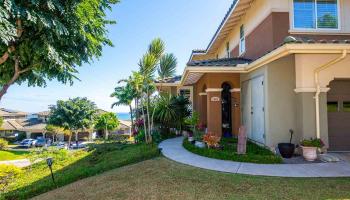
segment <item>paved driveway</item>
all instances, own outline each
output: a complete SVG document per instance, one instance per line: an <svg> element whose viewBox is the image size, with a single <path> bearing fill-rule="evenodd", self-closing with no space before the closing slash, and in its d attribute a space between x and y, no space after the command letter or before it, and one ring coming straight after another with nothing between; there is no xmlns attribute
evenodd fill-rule
<svg viewBox="0 0 350 200"><path fill-rule="evenodd" d="M177 162L205 169L223 172L232 173L254 175L288 177L350 177L350 163L345 161L334 163L322 163L300 164L262 164L246 163L214 159L205 157L194 154L186 150L182 145L183 137L179 138L176 138L163 141L159 146L162 150L163 155L168 158Z"/></svg>
<svg viewBox="0 0 350 200"><path fill-rule="evenodd" d="M0 165L3 164L9 165L13 165L21 168L26 167L31 165L31 162L27 159L22 159L18 160L4 161L0 161Z"/></svg>

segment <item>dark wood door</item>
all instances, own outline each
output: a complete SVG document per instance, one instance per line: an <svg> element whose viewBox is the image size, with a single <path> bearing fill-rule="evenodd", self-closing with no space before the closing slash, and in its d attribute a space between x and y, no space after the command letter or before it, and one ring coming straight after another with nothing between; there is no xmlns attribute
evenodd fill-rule
<svg viewBox="0 0 350 200"><path fill-rule="evenodd" d="M328 94L328 119L329 139L330 151L350 151L350 80L336 80L331 82L330 87L331 89Z"/></svg>

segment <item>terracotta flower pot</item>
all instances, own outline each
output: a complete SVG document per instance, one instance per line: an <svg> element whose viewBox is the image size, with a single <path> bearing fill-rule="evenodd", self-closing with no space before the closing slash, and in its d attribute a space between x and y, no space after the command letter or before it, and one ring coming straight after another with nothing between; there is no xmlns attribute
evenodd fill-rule
<svg viewBox="0 0 350 200"><path fill-rule="evenodd" d="M303 156L305 159L306 160L311 162L316 160L317 158L317 147L306 147L302 146Z"/></svg>

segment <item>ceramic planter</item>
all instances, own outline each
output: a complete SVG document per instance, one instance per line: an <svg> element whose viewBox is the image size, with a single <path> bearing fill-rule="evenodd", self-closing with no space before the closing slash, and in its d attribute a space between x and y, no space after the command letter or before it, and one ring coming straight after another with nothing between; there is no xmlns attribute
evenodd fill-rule
<svg viewBox="0 0 350 200"><path fill-rule="evenodd" d="M290 158L294 155L295 145L290 143L279 143L278 146L279 151L282 157L285 158Z"/></svg>
<svg viewBox="0 0 350 200"><path fill-rule="evenodd" d="M194 138L189 136L188 139L189 142L193 142L194 140Z"/></svg>
<svg viewBox="0 0 350 200"><path fill-rule="evenodd" d="M317 158L317 147L307 147L301 146L302 148L303 156L305 159L306 160L312 162L310 161L315 161Z"/></svg>

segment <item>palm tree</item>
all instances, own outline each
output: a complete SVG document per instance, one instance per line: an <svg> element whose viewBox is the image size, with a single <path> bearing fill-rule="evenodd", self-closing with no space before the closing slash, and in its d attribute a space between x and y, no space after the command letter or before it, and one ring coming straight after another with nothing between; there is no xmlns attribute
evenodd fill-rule
<svg viewBox="0 0 350 200"><path fill-rule="evenodd" d="M115 105L116 106L124 105L129 106L131 118L132 128L134 124L133 118L133 114L132 101L133 101L135 96L135 92L133 88L129 85L131 84L127 84L124 86L120 86L115 88L115 90L111 95L111 97L116 97L118 101L112 104L112 109Z"/></svg>
<svg viewBox="0 0 350 200"><path fill-rule="evenodd" d="M148 128L145 127L146 142L152 142L151 131L152 133L150 114L150 97L152 93L150 89L154 88L154 75L157 68L159 62L161 58L164 53L164 43L161 39L157 38L157 39L153 40L149 46L148 51L141 59L139 63L140 71L140 72L143 76L144 93L145 93L147 116L147 122ZM142 110L143 112L143 116L144 114L144 110ZM146 122L144 122L145 124L146 126Z"/></svg>
<svg viewBox="0 0 350 200"><path fill-rule="evenodd" d="M177 61L176 57L172 54L166 54L161 57L158 69L157 68L158 75L158 79L159 79L161 83L167 78L173 77L175 74L177 65Z"/></svg>

